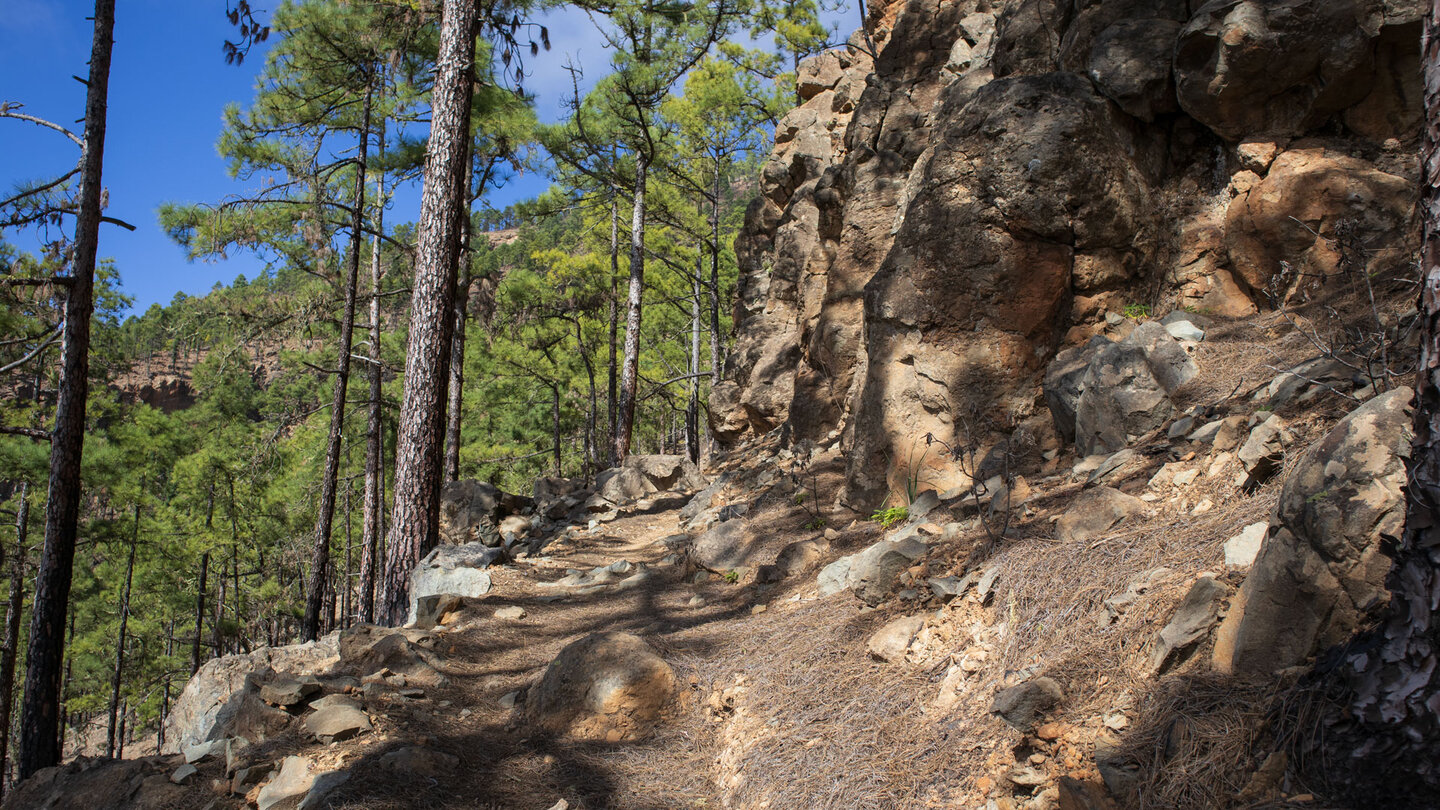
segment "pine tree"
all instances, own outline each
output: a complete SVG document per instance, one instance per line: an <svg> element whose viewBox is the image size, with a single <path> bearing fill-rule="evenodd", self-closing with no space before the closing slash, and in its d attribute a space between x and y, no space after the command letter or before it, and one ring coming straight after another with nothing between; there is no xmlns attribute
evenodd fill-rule
<svg viewBox="0 0 1440 810"><path fill-rule="evenodd" d="M93 309L93 289L101 210L101 191L110 63L113 43L114 0L97 0L94 15L94 31L87 91L84 143L75 244L67 299L61 383L56 410L56 426L51 439L51 472L47 502L45 538L35 593L29 640L18 766L22 778L59 762L60 679L64 648L63 630L66 620L80 507L80 465L84 441L88 392L90 320Z"/></svg>

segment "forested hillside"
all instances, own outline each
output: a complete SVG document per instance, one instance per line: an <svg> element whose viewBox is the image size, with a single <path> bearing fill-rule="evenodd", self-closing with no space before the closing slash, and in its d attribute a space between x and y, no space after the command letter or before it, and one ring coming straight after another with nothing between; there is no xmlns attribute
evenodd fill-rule
<svg viewBox="0 0 1440 810"><path fill-rule="evenodd" d="M128 314L124 268L102 263L97 274L74 572L64 630L60 733L69 752L118 752L136 744L151 750L169 704L195 668L213 656L291 641L373 618L389 522L417 252L417 210L395 205L396 191L419 182L425 159L442 17L438 4L305 0L262 14L241 3L231 11L240 41L226 46L238 69L258 71L255 97L227 107L217 143L235 179L236 193L216 200L167 204L158 212L167 231L199 262L250 252L266 262L265 273ZM775 118L793 98L793 64L827 43L813 4L679 9L637 3L591 11L609 44L608 65L594 60L584 94L577 65L568 119L541 125L525 90L526 63L553 58L548 30L527 21L525 5L491 8L480 23L466 150L466 204L454 277L453 336L444 432L443 479L477 478L525 495L540 475L590 479L626 452L700 453L709 441L701 414L730 333L736 266L732 244ZM0 238L3 314L5 509L16 527L4 543L11 607L0 679L0 717L18 710L34 579L42 543L66 292L73 287L77 182L61 168L58 182L27 181L6 197ZM557 183L540 198L496 209L490 193L522 173L547 172ZM263 42L264 59L242 59Z"/></svg>

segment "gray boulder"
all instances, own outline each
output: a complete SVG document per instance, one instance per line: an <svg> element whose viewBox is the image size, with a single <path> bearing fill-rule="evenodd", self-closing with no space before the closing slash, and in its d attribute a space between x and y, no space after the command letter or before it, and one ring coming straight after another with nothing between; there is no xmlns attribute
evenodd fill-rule
<svg viewBox="0 0 1440 810"><path fill-rule="evenodd" d="M292 720L290 715L265 704L259 697L260 685L278 677L296 678L327 673L339 661L338 634L333 633L314 642L280 647L262 647L248 654L224 656L206 661L185 686L166 721L166 743L161 753L177 753L189 746L235 736L257 741L283 730Z"/></svg>
<svg viewBox="0 0 1440 810"><path fill-rule="evenodd" d="M338 695L329 695L313 704L314 711L303 720L306 730L324 743L345 740L373 730L371 722L358 703L348 698Z"/></svg>
<svg viewBox="0 0 1440 810"><path fill-rule="evenodd" d="M1284 486L1266 539L1217 636L1213 662L1219 671L1240 674L1263 674L1296 664L1349 636L1389 601L1384 581L1392 563L1382 548L1383 538L1399 538L1404 520L1405 463L1410 453L1412 390L1400 387L1361 405L1303 453Z"/></svg>
<svg viewBox="0 0 1440 810"><path fill-rule="evenodd" d="M807 573L815 567L829 547L824 540L803 540L787 544L779 553L774 564L783 572L783 577L796 576Z"/></svg>
<svg viewBox="0 0 1440 810"><path fill-rule="evenodd" d="M1120 21L1102 31L1094 40L1087 66L1087 73L1100 91L1128 114L1147 122L1152 121L1159 115L1171 112L1177 109L1170 75L1175 40L1181 26L1178 21L1166 19L1135 19Z"/></svg>
<svg viewBox="0 0 1440 810"><path fill-rule="evenodd" d="M1061 351L1047 367L1043 385L1043 392L1057 430L1065 441L1075 441L1075 435L1077 410L1085 376L1091 362L1099 351L1112 343L1107 337L1096 336L1083 346L1070 347Z"/></svg>
<svg viewBox="0 0 1440 810"><path fill-rule="evenodd" d="M1129 517L1144 511L1145 503L1138 498L1108 487L1098 487L1081 492L1056 522L1057 538L1063 543L1083 543L1101 536Z"/></svg>
<svg viewBox="0 0 1440 810"><path fill-rule="evenodd" d="M281 678L273 680L261 686L259 696L265 703L282 708L287 708L298 705L323 689L321 683L313 677L306 677L301 679Z"/></svg>
<svg viewBox="0 0 1440 810"><path fill-rule="evenodd" d="M387 628L370 625L357 625L343 632L339 637L340 667L362 677L386 670L398 677L392 681L401 685L442 686L449 684L448 678L439 670L443 663L435 651L436 637L422 630Z"/></svg>
<svg viewBox="0 0 1440 810"><path fill-rule="evenodd" d="M751 558L756 550L755 540L742 520L729 520L710 528L697 538L690 550L690 556L697 564L712 571L723 572L750 564Z"/></svg>
<svg viewBox="0 0 1440 810"><path fill-rule="evenodd" d="M1159 322L1145 322L1118 344L1101 337L1093 339L1080 353L1063 353L1047 368L1045 392L1052 414L1063 435L1073 435L1082 455L1113 453L1126 447L1132 438L1163 426L1175 412L1170 394L1197 375L1199 369L1181 346ZM1067 431L1062 425L1073 420L1073 428ZM1087 362L1082 374L1078 369L1081 361Z"/></svg>
<svg viewBox="0 0 1440 810"><path fill-rule="evenodd" d="M848 580L851 567L856 555L847 555L836 560L823 567L817 577L817 591L819 596L823 598L845 590L848 586Z"/></svg>
<svg viewBox="0 0 1440 810"><path fill-rule="evenodd" d="M534 504L530 498L506 493L488 483L474 480L460 480L448 484L442 489L439 525L439 533L443 543L459 545L478 541L488 546L499 546L501 542L497 524L506 516L528 510Z"/></svg>
<svg viewBox="0 0 1440 810"><path fill-rule="evenodd" d="M872 657L888 663L895 663L903 660L910 644L925 623L925 615L896 618L875 632L867 642L867 650Z"/></svg>
<svg viewBox="0 0 1440 810"><path fill-rule="evenodd" d="M302 756L288 756L282 762L278 774L260 789L257 798L257 810L309 810L320 807L329 793L349 779L348 770L322 772Z"/></svg>
<svg viewBox="0 0 1440 810"><path fill-rule="evenodd" d="M696 465L683 455L631 455L625 459L624 467L638 471L654 491L665 492L700 489L706 486L706 481Z"/></svg>
<svg viewBox="0 0 1440 810"><path fill-rule="evenodd" d="M613 504L629 504L657 490L639 470L629 466L604 470L596 477L596 495Z"/></svg>
<svg viewBox="0 0 1440 810"><path fill-rule="evenodd" d="M1219 620L1219 612L1232 589L1227 585L1209 576L1198 579L1187 593L1167 624L1160 632L1152 652L1150 665L1152 672L1160 673L1174 655L1204 638Z"/></svg>
<svg viewBox="0 0 1440 810"><path fill-rule="evenodd" d="M410 603L407 624L415 624L419 619L419 600L426 597L446 595L467 598L477 598L488 593L491 588L491 579L484 569L495 562L506 558L502 549L488 547L482 543L477 542L459 546L440 546L430 552L412 571L410 577Z"/></svg>
<svg viewBox="0 0 1440 810"><path fill-rule="evenodd" d="M1245 471L1245 479L1241 486L1249 493L1275 476L1283 465L1285 448L1291 440L1291 434L1286 430L1284 421L1277 415L1272 414L1263 422L1255 426L1238 452L1237 457Z"/></svg>
<svg viewBox="0 0 1440 810"><path fill-rule="evenodd" d="M853 557L846 576L846 583L859 599L872 606L877 605L890 594L902 573L929 549L924 543L912 537L898 542L887 540L881 540Z"/></svg>

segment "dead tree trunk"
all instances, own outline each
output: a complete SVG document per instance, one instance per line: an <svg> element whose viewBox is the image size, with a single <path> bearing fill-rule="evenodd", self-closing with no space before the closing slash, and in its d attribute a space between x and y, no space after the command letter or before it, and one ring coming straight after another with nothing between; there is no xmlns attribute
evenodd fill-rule
<svg viewBox="0 0 1440 810"><path fill-rule="evenodd" d="M338 344L336 374L332 395L331 414L320 500L317 512L314 543L311 560L311 576L302 628L302 638L308 642L318 637L325 585L328 579L331 534L333 525L349 375L361 249L369 135L373 95L373 82L368 82L362 108L349 251L345 284L344 308Z"/></svg>
<svg viewBox="0 0 1440 810"><path fill-rule="evenodd" d="M467 152L473 81L476 9L474 0L445 0L435 83L432 93L431 131L426 156L405 377L396 448L395 499L381 596L380 621L397 626L408 613L408 577L422 555L438 542L438 519L446 387L450 357L450 309L455 290L461 216L467 197L469 171Z"/></svg>
<svg viewBox="0 0 1440 810"><path fill-rule="evenodd" d="M66 302L62 365L56 407L56 425L52 436L45 536L34 597L21 725L20 776L24 779L40 769L59 764L61 753L59 738L62 664L64 657L63 629L66 623L81 496L81 469L88 391L90 324L93 308L93 287L102 205L102 178L109 77L113 38L115 0L96 0L91 58L87 88L84 143L71 281Z"/></svg>

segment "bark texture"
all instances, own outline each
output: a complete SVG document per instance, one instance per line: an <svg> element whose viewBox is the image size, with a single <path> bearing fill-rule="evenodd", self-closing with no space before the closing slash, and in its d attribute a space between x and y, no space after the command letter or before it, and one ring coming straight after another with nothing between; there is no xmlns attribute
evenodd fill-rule
<svg viewBox="0 0 1440 810"><path fill-rule="evenodd" d="M644 282L644 240L646 207L645 188L648 166L647 157L643 151L637 153L636 182L633 197L630 258L630 269L622 368L619 382L618 421L614 439L614 460L616 464L623 462L629 452L633 430L638 378L638 361Z"/></svg>
<svg viewBox="0 0 1440 810"><path fill-rule="evenodd" d="M1440 2L1432 1L1425 17L1422 45L1425 106L1421 168L1422 287L1419 304L1422 326L1414 424L1415 436L1408 468L1406 525L1387 584L1392 593L1386 615L1378 627L1357 637L1345 650L1338 670L1344 684L1342 708L1330 721L1321 768L1324 776L1353 807L1431 806L1440 792L1440 659Z"/></svg>
<svg viewBox="0 0 1440 810"><path fill-rule="evenodd" d="M379 233L383 233L383 222L385 199L385 175L383 171L378 176L374 226L376 234L372 239L370 263L369 340L369 360L367 372L369 388L363 512L362 551L360 569L359 621L370 624L374 619L375 582L380 554L380 539L384 536L383 503L384 481L383 450L382 373L380 307L381 255ZM383 115L377 130L377 155L383 160L385 152L385 132Z"/></svg>
<svg viewBox="0 0 1440 810"><path fill-rule="evenodd" d="M408 614L408 576L423 554L438 543L438 514L450 351L451 307L454 296L460 241L460 212L466 201L469 172L467 153L474 58L475 5L472 0L446 0L444 5L421 207L404 386L397 434L395 496L378 617L384 624L399 625Z"/></svg>
<svg viewBox="0 0 1440 810"><path fill-rule="evenodd" d="M50 474L44 543L34 598L20 736L19 774L23 778L60 761L59 728L64 637L81 497L81 469L88 388L90 324L93 307L93 286L102 204L102 174L110 65L113 42L114 0L96 0L92 49L87 89L84 143L71 285L67 303L60 383L56 407L56 425L51 444Z"/></svg>
<svg viewBox="0 0 1440 810"><path fill-rule="evenodd" d="M22 482L20 486L16 522L17 543L11 562L4 649L0 653L0 799L3 797L9 771L8 760L11 731L12 700L25 588L24 568L27 555L28 526L29 520L28 483Z"/></svg>

